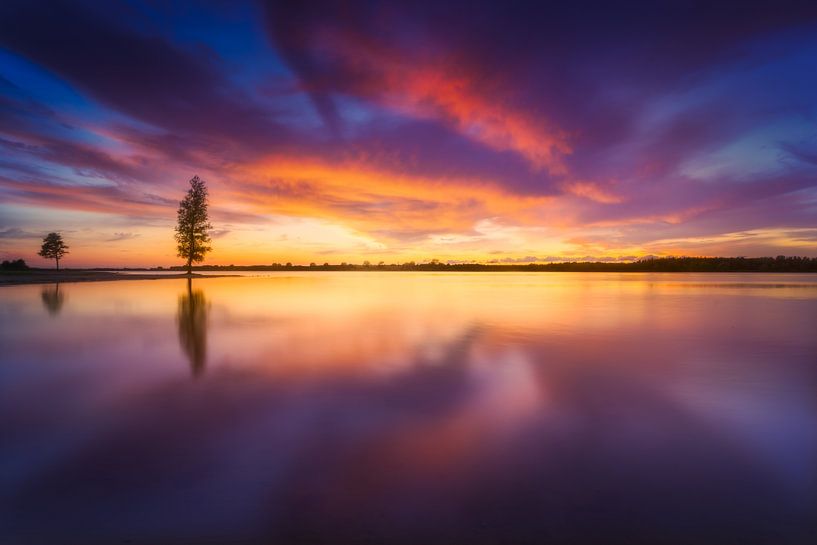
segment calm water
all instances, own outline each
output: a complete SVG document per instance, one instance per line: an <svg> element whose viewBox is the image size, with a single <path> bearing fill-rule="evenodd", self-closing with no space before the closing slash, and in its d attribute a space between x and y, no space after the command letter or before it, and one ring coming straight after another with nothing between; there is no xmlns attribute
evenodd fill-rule
<svg viewBox="0 0 817 545"><path fill-rule="evenodd" d="M141 281L0 288L0 540L1 544L116 543L404 543L408 544L559 543L817 543L817 275L714 275L326 273L317 272L206 279Z"/></svg>

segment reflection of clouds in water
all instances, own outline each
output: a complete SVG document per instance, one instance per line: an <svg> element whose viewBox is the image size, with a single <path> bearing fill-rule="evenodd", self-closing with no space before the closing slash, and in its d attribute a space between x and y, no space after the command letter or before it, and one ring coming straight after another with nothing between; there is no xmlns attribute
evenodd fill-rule
<svg viewBox="0 0 817 545"><path fill-rule="evenodd" d="M808 493L817 481L817 428L814 417L808 410L809 400L795 397L782 401L770 385L782 378L778 373L755 369L756 376L741 376L741 389L733 388L727 389L717 382L724 377L714 377L706 383L681 379L673 382L665 389L666 395L674 397L687 410L719 428L725 439L743 445L745 452L750 453L756 463L763 465L765 470L773 472L777 481L788 486L792 492ZM811 381L817 380L817 372L812 372ZM788 384L782 383L777 386L789 390ZM803 452L812 452L812 457L802 456ZM813 476L811 480L803 477L809 474ZM817 394L817 382L812 390Z"/></svg>
<svg viewBox="0 0 817 545"><path fill-rule="evenodd" d="M17 334L0 335L9 348L0 359L39 363L14 368L27 379L15 382L16 407L26 407L0 423L16 440L14 454L0 453L1 461L12 460L18 477L0 489L0 502L21 514L13 521L0 521L0 535L21 535L50 517L55 535L92 536L99 542L117 541L121 528L139 528L141 540L191 542L204 535L256 542L346 542L363 536L371 542L452 543L609 542L611 534L633 542L753 542L799 543L802 533L815 530L814 436L807 431L817 428L813 330L814 300L794 300L775 288L768 297L733 296L734 290L655 287L629 280L621 284L551 276L525 276L525 286L512 286L515 276L445 276L428 283L409 275L349 275L295 279L208 279L178 296L178 283L124 283L73 288L82 292L82 320L42 320L42 311L21 314ZM52 344L26 342L23 322L37 314L32 330L47 331ZM192 386L178 365L180 345L200 379ZM65 351L82 354L77 365L65 365ZM21 399L41 399L46 391L50 403L27 406ZM31 456L48 444L50 457ZM211 313L208 300L219 301Z"/></svg>
<svg viewBox="0 0 817 545"><path fill-rule="evenodd" d="M64 292L60 291L60 284L56 283L53 287L49 286L43 287L41 293L41 297L43 305L47 311L51 316L55 316L59 314L65 302L65 296Z"/></svg>
<svg viewBox="0 0 817 545"><path fill-rule="evenodd" d="M481 393L476 399L475 408L483 414L483 420L494 421L505 429L516 420L529 416L536 411L543 410L545 383L536 379L536 368L528 353L520 347L505 347L498 351L475 350L471 355L472 379Z"/></svg>
<svg viewBox="0 0 817 545"><path fill-rule="evenodd" d="M179 296L178 303L177 318L179 342L190 363L192 375L196 377L201 375L204 371L206 363L207 337L207 327L209 304L205 298L203 290L192 290L192 279L187 278L187 292Z"/></svg>
<svg viewBox="0 0 817 545"><path fill-rule="evenodd" d="M126 420L81 444L73 457L61 461L41 479L32 479L14 499L24 512L36 504L38 516L54 516L59 528L73 527L80 533L102 512L136 524L147 534L175 523L182 538L213 531L237 532L279 543L294 540L343 542L364 535L376 542L540 543L543 535L551 542L602 542L612 534L633 542L660 541L667 533L700 540L723 528L725 538L761 535L769 531L798 531L782 507L785 494L742 446L725 437L719 427L666 394L667 375L629 372L655 363L648 351L634 351L618 366L610 365L601 346L580 363L536 342L497 346L486 328L471 328L447 346L432 363L416 353L415 363L394 374L308 375L273 374L248 370L215 369L193 390L168 383L128 401ZM129 460L127 472L115 461ZM92 506L86 513L72 505Z"/></svg>

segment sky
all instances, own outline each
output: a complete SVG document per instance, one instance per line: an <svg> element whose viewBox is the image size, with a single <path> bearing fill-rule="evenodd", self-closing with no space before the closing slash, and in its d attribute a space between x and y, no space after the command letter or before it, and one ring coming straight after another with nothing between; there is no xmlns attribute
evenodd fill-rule
<svg viewBox="0 0 817 545"><path fill-rule="evenodd" d="M49 265L35 254L45 233L60 231L71 248L64 267L178 265L173 234L177 206L194 174L206 180L210 192L213 250L206 263L235 264L440 261L515 263L585 260L626 261L645 256L692 255L726 256L817 255L817 2L802 2L563 2L387 1L39 2L6 0L0 4L0 259L24 258L30 265Z"/></svg>

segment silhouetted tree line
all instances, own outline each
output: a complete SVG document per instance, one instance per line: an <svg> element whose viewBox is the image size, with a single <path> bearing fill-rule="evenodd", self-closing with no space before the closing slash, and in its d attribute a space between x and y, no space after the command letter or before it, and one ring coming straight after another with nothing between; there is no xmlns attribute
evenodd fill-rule
<svg viewBox="0 0 817 545"><path fill-rule="evenodd" d="M0 265L0 269L5 270L11 271L15 271L28 270L29 268L25 261L22 259L18 259L16 260L4 260Z"/></svg>
<svg viewBox="0 0 817 545"><path fill-rule="evenodd" d="M194 270L207 271L224 271L235 270L258 271L367 271L371 270L400 271L538 271L565 272L817 272L817 258L779 256L754 258L738 257L672 257L645 259L633 262L571 262L515 264L446 263L435 260L423 263L410 262L399 264L372 263L354 264L344 262L340 264L322 264L299 265L275 263L268 265L238 266L232 265L223 266L213 265L194 267ZM170 270L186 270L186 267L171 267Z"/></svg>

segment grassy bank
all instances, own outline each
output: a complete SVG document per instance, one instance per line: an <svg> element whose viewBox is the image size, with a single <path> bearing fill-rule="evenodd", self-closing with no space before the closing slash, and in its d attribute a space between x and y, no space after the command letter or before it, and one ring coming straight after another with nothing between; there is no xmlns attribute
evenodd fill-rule
<svg viewBox="0 0 817 545"><path fill-rule="evenodd" d="M77 282L90 282L132 280L147 280L170 279L188 278L187 274L154 274L147 272L143 274L120 274L112 272L81 270L54 270L33 269L24 271L0 271L0 286L11 285ZM201 275L193 274L193 278L211 278L219 275Z"/></svg>

